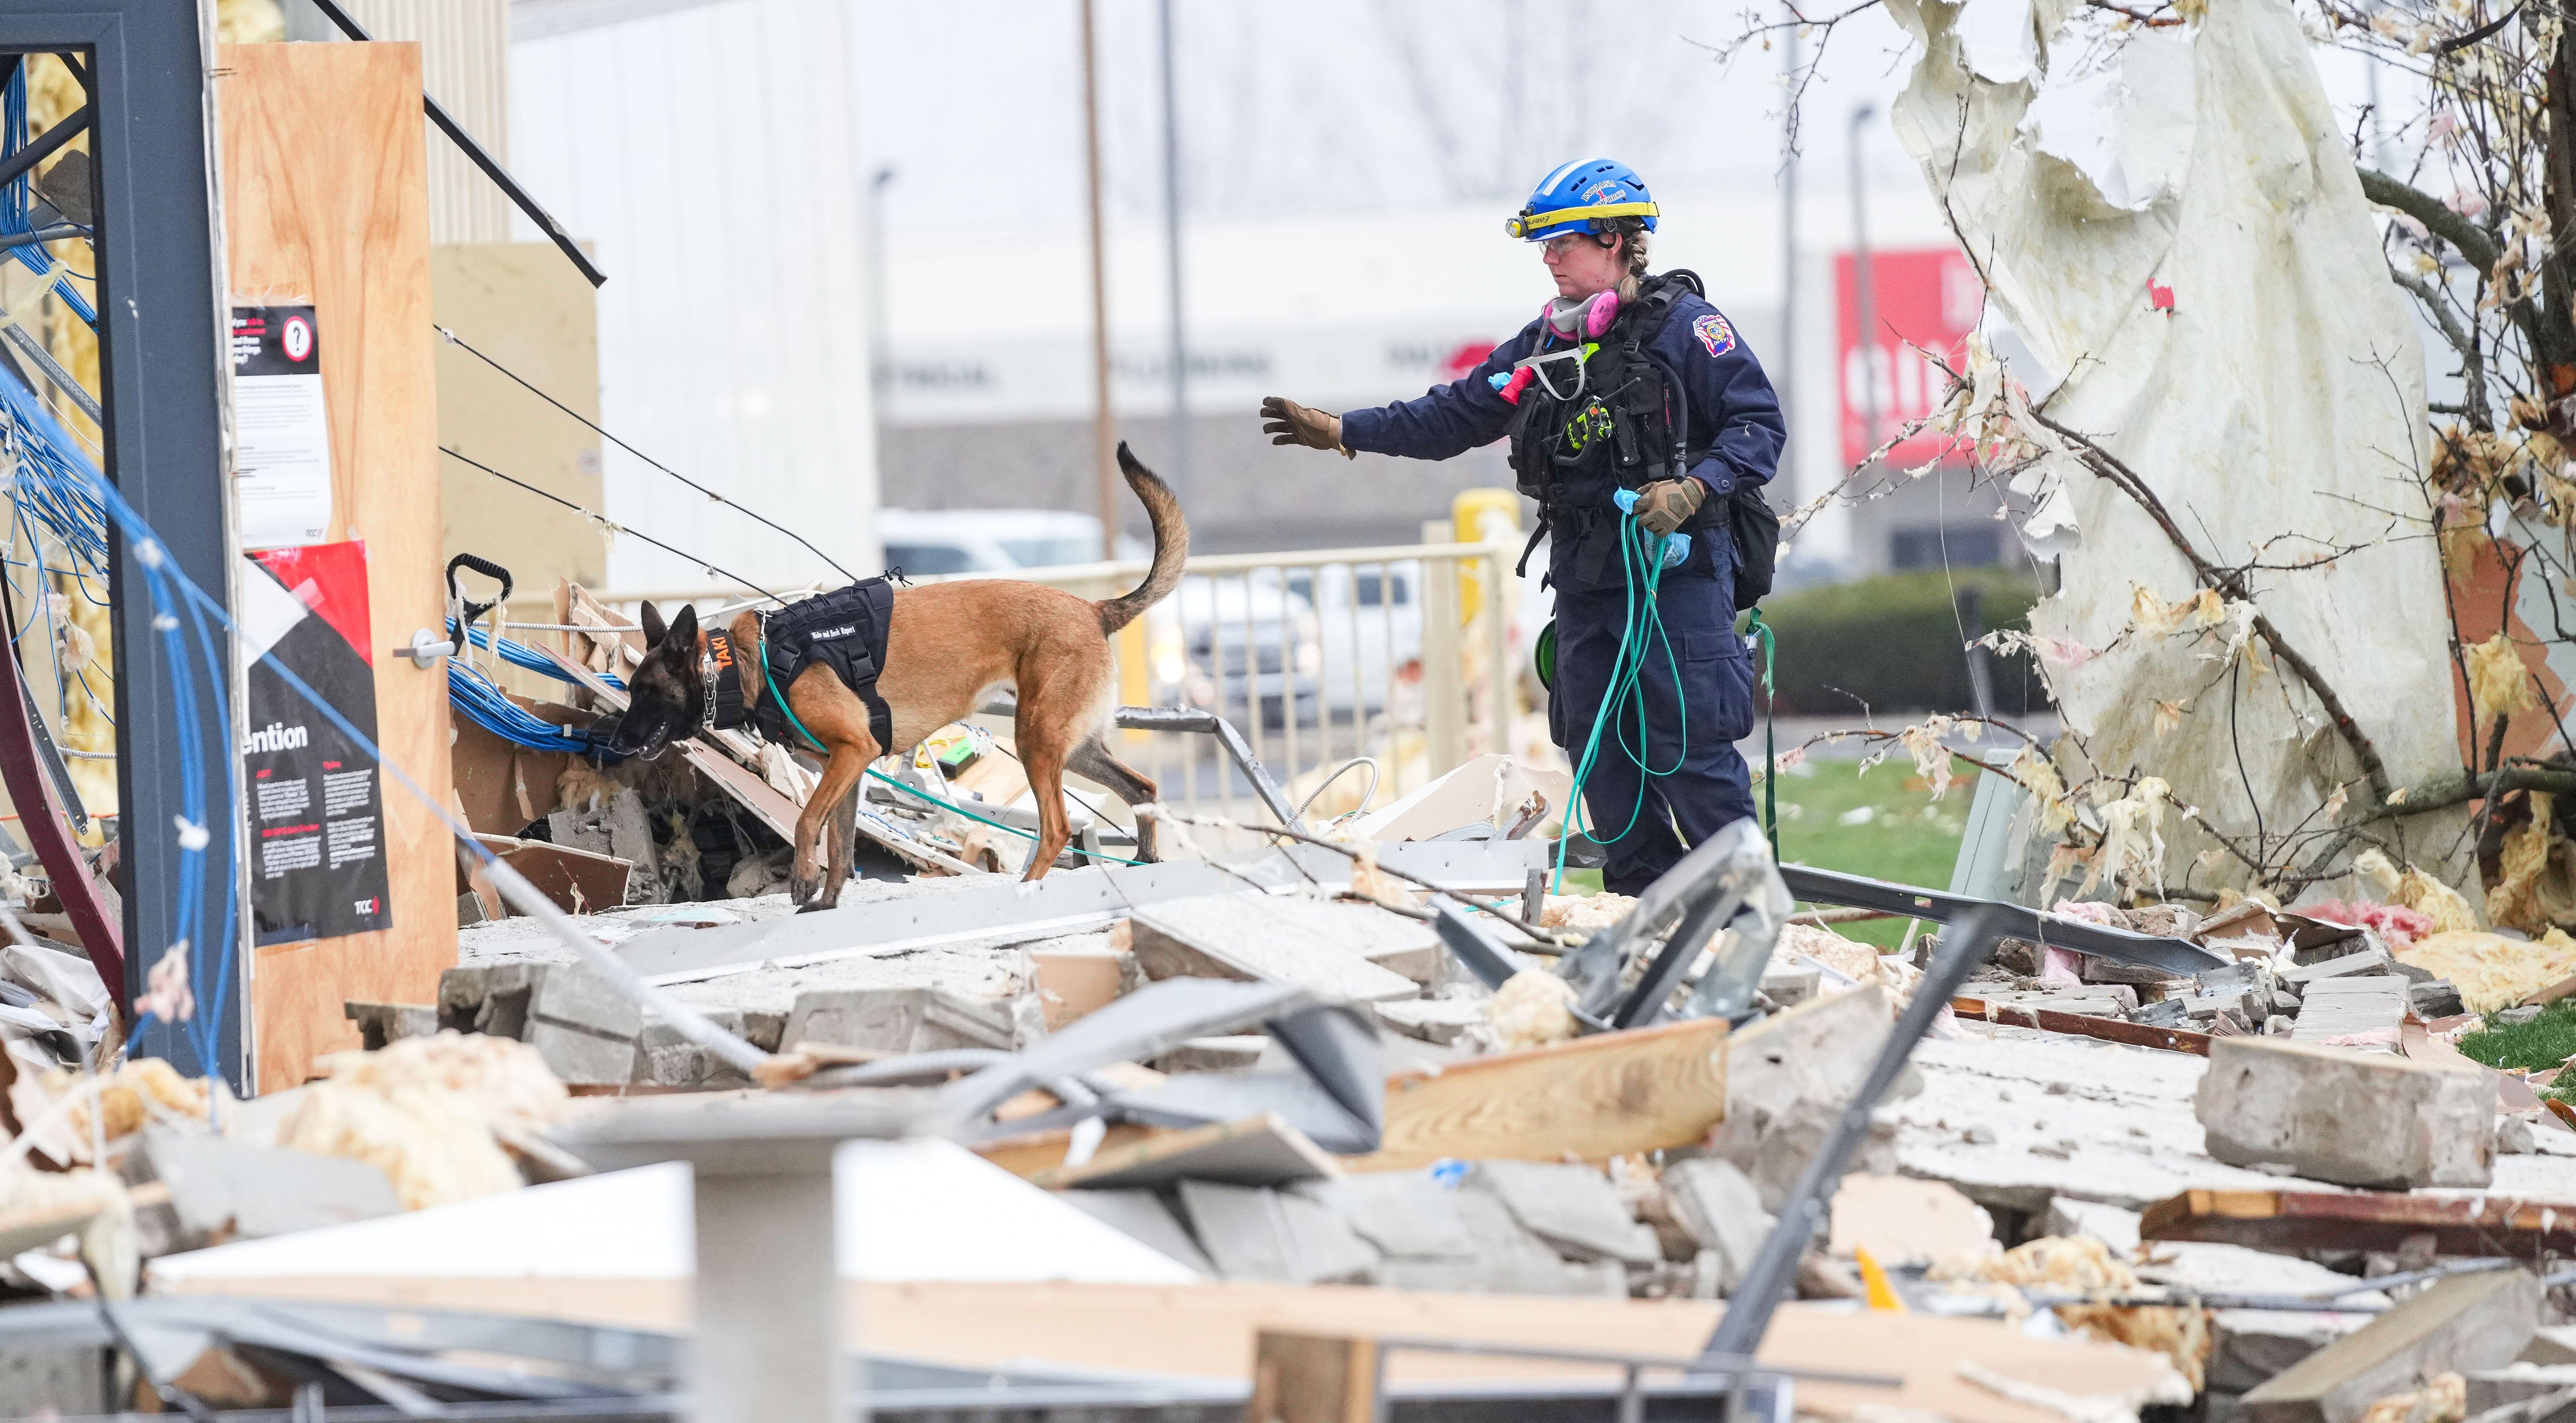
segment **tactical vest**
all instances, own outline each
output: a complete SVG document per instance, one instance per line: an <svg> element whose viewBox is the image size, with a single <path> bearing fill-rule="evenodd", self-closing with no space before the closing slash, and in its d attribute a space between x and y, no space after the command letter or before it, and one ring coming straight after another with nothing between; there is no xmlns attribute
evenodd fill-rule
<svg viewBox="0 0 2576 1423"><path fill-rule="evenodd" d="M1715 428L1714 412L1689 412L1685 387L1651 347L1680 297L1702 293L1696 274L1678 270L1643 279L1637 300L1623 303L1612 325L1588 356L1545 361L1523 391L1510 430L1510 457L1519 492L1540 504L1538 535L1554 531L1549 581L1560 590L1586 592L1625 587L1620 531L1625 517L1613 502L1614 492L1682 476L1706 451L1687 447L1695 415L1704 429ZM1728 524L1729 500L1709 499L1682 528L1693 535ZM1714 573L1713 559L1703 539L1694 536L1689 560L1664 575ZM1565 351L1571 344L1542 325L1537 357Z"/></svg>
<svg viewBox="0 0 2576 1423"><path fill-rule="evenodd" d="M792 603L761 615L761 643L759 649L737 649L729 633L712 627L707 630L706 725L727 730L750 722L765 739L805 750L820 749L790 722L783 699L798 675L817 662L825 664L865 704L880 756L894 751L890 708L877 691L888 637L893 593L890 580L878 577ZM745 675L758 680L756 698L746 695ZM766 666L745 664L750 655L758 655Z"/></svg>

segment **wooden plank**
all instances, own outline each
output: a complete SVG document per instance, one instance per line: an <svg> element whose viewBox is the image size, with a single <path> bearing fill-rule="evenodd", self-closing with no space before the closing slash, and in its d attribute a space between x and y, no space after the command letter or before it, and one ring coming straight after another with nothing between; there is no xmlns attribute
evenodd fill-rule
<svg viewBox="0 0 2576 1423"><path fill-rule="evenodd" d="M1722 1119L1725 1113L1727 1024L1712 1018L1592 1037L1450 1065L1438 1073L1403 1073L1389 1079L1382 1149L1369 1156L1344 1159L1344 1168L1356 1172L1414 1169L1448 1156L1467 1159L1505 1158L1554 1162L1573 1156L1589 1161L1698 1142Z"/></svg>
<svg viewBox="0 0 2576 1423"><path fill-rule="evenodd" d="M2311 1249L2394 1251L2416 1234L2433 1236L2437 1254L2503 1256L2527 1259L2576 1253L2576 1205L2487 1195L2435 1195L2422 1193L2274 1191L2195 1188L2149 1206L2141 1214L2141 1238L2238 1244L2280 1253Z"/></svg>
<svg viewBox="0 0 2576 1423"><path fill-rule="evenodd" d="M1131 917L1131 948L1147 978L1206 977L1264 981L1302 987L1327 1002L1362 1003L1413 998L1420 992L1417 983L1359 956L1345 937L1327 935L1264 897L1234 893L1175 900L1138 908Z"/></svg>
<svg viewBox="0 0 2576 1423"><path fill-rule="evenodd" d="M1372 1339L1263 1329L1255 1337L1252 1391L1244 1416L1246 1423L1376 1423L1380 1361L1378 1347Z"/></svg>
<svg viewBox="0 0 2576 1423"><path fill-rule="evenodd" d="M334 509L329 541L362 540L367 546L378 743L441 806L450 798L446 678L382 651L442 623L441 532L420 47L411 43L223 45L216 67L229 288L240 300L315 305L331 430ZM248 979L258 1091L298 1086L317 1055L359 1047L359 1034L341 1008L347 999L418 1002L434 999L440 973L457 961L452 837L436 814L387 778L381 801L392 927L380 932L260 949Z"/></svg>
<svg viewBox="0 0 2576 1423"><path fill-rule="evenodd" d="M1344 1173L1338 1162L1278 1115L1266 1113L1243 1120L1178 1130L1161 1130L1114 1147L1105 1145L1082 1167L1056 1166L1029 1174L1032 1183L1051 1188L1081 1186L1094 1188L1159 1187L1186 1178L1249 1186L1276 1186L1292 1181L1336 1177Z"/></svg>
<svg viewBox="0 0 2576 1423"><path fill-rule="evenodd" d="M634 864L616 857L574 847L488 834L475 837L567 913L590 914L626 905ZM475 888L468 877L466 889Z"/></svg>
<svg viewBox="0 0 2576 1423"><path fill-rule="evenodd" d="M1989 1022L2088 1037L2137 1046L2179 1052L2207 1058L2210 1034L2047 1009L2036 1010L1963 996L1951 999L1953 1013Z"/></svg>

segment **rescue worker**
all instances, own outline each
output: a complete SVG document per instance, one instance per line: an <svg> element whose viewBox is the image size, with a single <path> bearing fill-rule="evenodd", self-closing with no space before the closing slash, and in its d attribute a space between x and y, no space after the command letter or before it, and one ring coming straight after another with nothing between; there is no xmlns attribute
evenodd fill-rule
<svg viewBox="0 0 2576 1423"><path fill-rule="evenodd" d="M1645 183L1626 165L1590 158L1551 171L1505 230L1541 248L1558 297L1464 378L1411 401L1335 415L1272 396L1261 405L1272 443L1439 460L1509 435L1518 489L1540 505L1538 532L1551 536L1547 580L1555 588L1554 667L1549 703L1551 737L1578 765L1612 685L1634 607L1644 606L1638 550L1656 560L1668 534L1687 536L1688 556L1662 570L1655 600L1670 652L1652 638L1639 659L1646 743L1637 747L1634 703L1604 726L1583 791L1591 833L1606 845L1605 889L1637 895L1704 838L1753 812L1748 769L1734 744L1753 727L1753 663L1735 621L1735 497L1772 479L1786 433L1775 394L1758 361L1688 271L1648 276L1648 241L1659 215ZM1634 490L1633 514L1615 502L1621 490Z"/></svg>

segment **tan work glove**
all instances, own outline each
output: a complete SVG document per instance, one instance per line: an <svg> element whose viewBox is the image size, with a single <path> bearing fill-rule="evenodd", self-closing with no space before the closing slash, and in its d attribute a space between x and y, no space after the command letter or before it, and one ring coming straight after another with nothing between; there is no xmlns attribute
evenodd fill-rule
<svg viewBox="0 0 2576 1423"><path fill-rule="evenodd" d="M1633 516L1657 539L1675 532L1698 511L1707 496L1707 487L1695 478L1684 477L1647 484L1640 489Z"/></svg>
<svg viewBox="0 0 2576 1423"><path fill-rule="evenodd" d="M1349 459L1356 455L1341 444L1341 421L1337 415L1308 408L1280 396L1262 400L1263 432L1272 435L1273 445L1299 445L1316 449L1342 452Z"/></svg>

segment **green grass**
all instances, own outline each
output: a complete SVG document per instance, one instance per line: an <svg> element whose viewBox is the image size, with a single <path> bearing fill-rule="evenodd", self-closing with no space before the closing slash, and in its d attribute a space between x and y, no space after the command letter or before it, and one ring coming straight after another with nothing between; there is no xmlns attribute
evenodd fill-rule
<svg viewBox="0 0 2576 1423"><path fill-rule="evenodd" d="M2541 1070L2557 1067L2576 1051L2576 1000L2564 1000L2548 1005L2537 1019L2519 1026L2498 1026L2460 1037L2455 1044L2464 1055L2488 1066Z"/></svg>
<svg viewBox="0 0 2576 1423"><path fill-rule="evenodd" d="M1865 776L1856 775L1857 761L1809 762L1812 774L1784 773L1778 795L1781 853L1790 862L1938 889L1947 888L1975 788L1973 779L1961 778L1938 803L1918 784L1909 762L1886 762ZM1899 919L1836 926L1845 936L1889 949L1899 945L1907 922ZM1594 894L1602 889L1600 870L1567 870L1561 894ZM1865 806L1871 812L1865 823L1844 825L1841 819ZM1762 788L1757 780L1754 790L1757 815L1762 808Z"/></svg>
<svg viewBox="0 0 2576 1423"><path fill-rule="evenodd" d="M1857 776L1855 762L1821 761L1806 763L1812 774L1783 773L1778 787L1780 848L1784 861L1908 884L1947 889L1975 786L1973 777L1955 781L1944 798L1936 802L1920 785L1909 762L1899 759ZM1906 920L1865 921L1836 927L1845 936L1885 948L1901 943ZM1871 812L1865 823L1844 825L1843 818L1865 808ZM1761 806L1762 787L1756 783L1756 810Z"/></svg>

